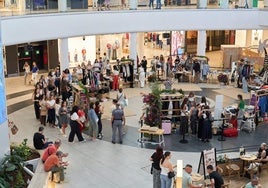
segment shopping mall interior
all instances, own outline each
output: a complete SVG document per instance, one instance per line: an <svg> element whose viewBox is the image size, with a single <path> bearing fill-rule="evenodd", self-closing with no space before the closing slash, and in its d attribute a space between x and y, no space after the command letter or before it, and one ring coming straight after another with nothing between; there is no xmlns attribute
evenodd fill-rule
<svg viewBox="0 0 268 188"><path fill-rule="evenodd" d="M162 6L160 10L148 6L148 1L126 1L126 7L118 1L111 1L108 9L105 4L100 7L93 1L82 0L38 1L0 0L1 30L0 42L2 50L0 50L1 69L0 82L0 105L2 106L0 116L0 152L1 159L9 152L11 143L20 144L26 137L31 148L33 135L41 124L35 117L32 97L34 86L28 84L24 85L24 73L23 66L25 62L36 62L40 70L38 76L45 75L59 65L62 71L67 68L73 69L83 62L93 62L106 54L113 66L121 57L129 57L134 63L134 76L137 72L137 64L145 55L148 61L148 74L150 74L152 57L163 55L166 60L170 55L174 61L177 55L183 59L186 53L208 58L207 62L211 70L207 81L203 81L198 84L193 83L191 79L174 81L173 88L183 90L186 96L193 91L198 100L205 95L214 114L218 104L223 108L237 103L237 95L241 94L248 105L251 98L251 93L243 93L242 89L237 87L236 83L231 81L226 85L219 82L217 78L218 74L226 74L230 78L234 63L246 58L250 63L254 73L259 73L263 66L265 54L262 50L268 47L266 39L268 39L267 0L261 1L250 1L244 6L243 2L215 1L162 1ZM57 188L82 187L109 187L113 188L140 187L148 188L153 186L153 178L150 172L151 163L150 158L158 144L140 142L141 135L139 131L143 105L143 95L152 92L148 80L142 89L139 82L134 78L135 83L132 88L122 82L119 86L124 88L129 104L124 110L126 118L126 133L123 137L123 144L112 144L111 111L112 99L116 98L117 91L110 90L108 98L102 99L104 113L102 117L103 127L103 138L91 141L87 134L82 134L86 141L81 143L76 140L72 144L60 133L59 129L46 126L44 132L45 136L52 140L61 139L62 144L60 150L69 154L66 160L70 163L65 172L65 180L61 183L55 183L49 180L50 175L44 171L42 162L40 160L28 187L53 187ZM196 188L200 183L205 187L204 173L206 175L204 154L213 151L213 158L223 170L222 174L229 188L241 188L251 180L244 174L249 164L246 160L241 159L239 152L240 147L244 146L248 155L255 156L261 143L267 143L267 122L262 120L253 132L239 131L237 137L226 137L215 133L210 141L206 143L201 142L195 135L188 133L184 136L188 142L184 144L180 142L183 138L178 127L174 128L170 134L164 134L163 151L171 151L172 155L171 162L176 165L178 160L183 160L183 166L178 166L176 171L181 171L184 165L189 164L193 165L193 178L201 173L201 179L195 179ZM268 186L267 169L262 168L257 174L263 187ZM8 120L13 121L20 130L13 136L8 125ZM239 167L238 176L225 167L232 163ZM228 157L228 162L220 164L219 158ZM219 101L217 96L223 96ZM68 126L67 134L71 131ZM176 188L181 187L177 183Z"/></svg>

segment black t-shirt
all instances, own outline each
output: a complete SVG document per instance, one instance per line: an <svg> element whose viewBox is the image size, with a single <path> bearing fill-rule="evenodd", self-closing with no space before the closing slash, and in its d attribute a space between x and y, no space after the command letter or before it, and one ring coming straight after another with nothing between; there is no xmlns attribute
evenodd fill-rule
<svg viewBox="0 0 268 188"><path fill-rule="evenodd" d="M215 188L221 188L221 185L225 184L224 183L223 179L219 173L215 171L213 171L213 172L209 174L210 178L210 179L214 179L215 184Z"/></svg>
<svg viewBox="0 0 268 188"><path fill-rule="evenodd" d="M33 142L35 149L43 149L44 145L43 140L45 140L44 135L38 132L36 133L35 133L33 138Z"/></svg>
<svg viewBox="0 0 268 188"><path fill-rule="evenodd" d="M158 170L161 170L160 165L160 161L162 157L162 156L159 157L155 154L157 153L152 153L154 154L150 157L153 159L153 167Z"/></svg>

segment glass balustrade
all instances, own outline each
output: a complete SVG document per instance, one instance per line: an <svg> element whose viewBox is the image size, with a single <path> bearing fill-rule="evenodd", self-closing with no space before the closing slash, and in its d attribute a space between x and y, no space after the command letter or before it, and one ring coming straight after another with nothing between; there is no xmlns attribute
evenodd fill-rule
<svg viewBox="0 0 268 188"><path fill-rule="evenodd" d="M0 0L0 16L18 16L23 15L55 13L68 12L91 12L118 11L126 11L132 9L154 11L161 11L160 8L165 10L168 9L176 10L185 9L195 9L199 8L214 9L233 9L260 8L264 8L263 4L266 3L268 4L268 0L259 1L257 0L59 0Z"/></svg>

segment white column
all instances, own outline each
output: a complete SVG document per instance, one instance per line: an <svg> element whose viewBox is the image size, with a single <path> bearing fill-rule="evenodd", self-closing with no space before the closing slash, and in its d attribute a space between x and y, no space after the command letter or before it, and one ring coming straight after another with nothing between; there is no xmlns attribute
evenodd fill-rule
<svg viewBox="0 0 268 188"><path fill-rule="evenodd" d="M4 156L5 154L9 154L10 149L9 138L9 131L7 119L7 115L6 96L5 83L4 70L3 55L2 53L3 51L1 35L0 36L0 107L1 105L0 112L0 154L0 161ZM0 33L1 31L1 19L0 21Z"/></svg>
<svg viewBox="0 0 268 188"><path fill-rule="evenodd" d="M140 60L141 60L144 55L147 55L145 54L144 53L144 33L137 33L137 54Z"/></svg>
<svg viewBox="0 0 268 188"><path fill-rule="evenodd" d="M59 53L60 69L62 70L66 70L64 69L69 68L69 64L68 51L68 38L64 38L62 39L58 39Z"/></svg>
<svg viewBox="0 0 268 188"><path fill-rule="evenodd" d="M67 11L67 0L59 0L58 3L58 11L63 12Z"/></svg>
<svg viewBox="0 0 268 188"><path fill-rule="evenodd" d="M223 9L228 9L229 7L229 0L220 0L220 8Z"/></svg>
<svg viewBox="0 0 268 188"><path fill-rule="evenodd" d="M137 71L137 33L130 33L130 59L133 59L134 61L134 73L138 72Z"/></svg>
<svg viewBox="0 0 268 188"><path fill-rule="evenodd" d="M197 55L204 56L206 55L206 36L207 38L206 33L206 31L204 30L199 30L198 32L197 47Z"/></svg>
<svg viewBox="0 0 268 188"><path fill-rule="evenodd" d="M137 10L138 2L138 0L129 0L129 9L132 10Z"/></svg>
<svg viewBox="0 0 268 188"><path fill-rule="evenodd" d="M199 9L203 9L207 8L207 0L197 0L197 8Z"/></svg>

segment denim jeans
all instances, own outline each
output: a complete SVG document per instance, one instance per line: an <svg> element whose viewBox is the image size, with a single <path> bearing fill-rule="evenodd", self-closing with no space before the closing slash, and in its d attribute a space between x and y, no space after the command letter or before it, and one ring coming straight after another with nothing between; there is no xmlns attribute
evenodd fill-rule
<svg viewBox="0 0 268 188"><path fill-rule="evenodd" d="M160 177L161 183L161 188L171 188L171 180L173 180L167 177L169 176L165 175L162 175L161 173Z"/></svg>
<svg viewBox="0 0 268 188"><path fill-rule="evenodd" d="M150 0L149 3L149 7L152 8L150 7L154 8L153 5L154 0Z"/></svg>
<svg viewBox="0 0 268 188"><path fill-rule="evenodd" d="M153 188L161 188L161 183L160 176L161 170L156 170L158 169L153 168Z"/></svg>
<svg viewBox="0 0 268 188"><path fill-rule="evenodd" d="M161 0L157 0L156 5L156 9L161 9Z"/></svg>

